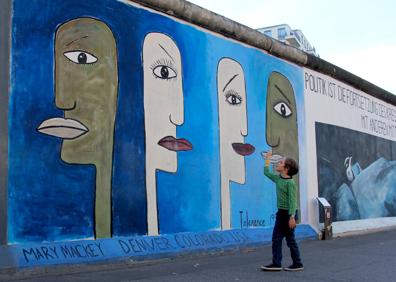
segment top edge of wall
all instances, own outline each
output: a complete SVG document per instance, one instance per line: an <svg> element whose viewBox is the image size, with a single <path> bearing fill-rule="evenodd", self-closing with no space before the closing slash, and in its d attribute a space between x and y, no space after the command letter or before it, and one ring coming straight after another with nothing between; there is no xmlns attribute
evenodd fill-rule
<svg viewBox="0 0 396 282"><path fill-rule="evenodd" d="M263 34L253 29L210 11L199 6L184 0L128 0L186 21L211 31L263 50L275 56L299 65L330 76L366 93L371 95L391 104L396 105L396 95L395 95L352 73L320 58L302 51L296 48L289 46Z"/></svg>

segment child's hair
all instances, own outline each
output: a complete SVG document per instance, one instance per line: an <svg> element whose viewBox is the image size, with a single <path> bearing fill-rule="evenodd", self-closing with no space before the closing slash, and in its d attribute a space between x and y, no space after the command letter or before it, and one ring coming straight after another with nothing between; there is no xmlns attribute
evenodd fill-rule
<svg viewBox="0 0 396 282"><path fill-rule="evenodd" d="M294 159L287 157L285 160L285 162L284 167L288 169L288 173L287 174L291 177L299 172L299 167L297 163Z"/></svg>

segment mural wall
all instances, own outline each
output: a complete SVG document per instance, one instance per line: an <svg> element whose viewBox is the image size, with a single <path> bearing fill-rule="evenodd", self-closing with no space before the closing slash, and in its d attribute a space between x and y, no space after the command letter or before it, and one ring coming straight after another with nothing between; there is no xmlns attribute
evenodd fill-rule
<svg viewBox="0 0 396 282"><path fill-rule="evenodd" d="M316 122L317 163L319 196L327 198L334 208L334 221L361 219L391 216L396 216L396 143L388 140L345 128Z"/></svg>
<svg viewBox="0 0 396 282"><path fill-rule="evenodd" d="M314 154L310 154L308 160L310 171L311 199L316 196L325 197L333 207L333 221L339 221L396 216L396 107L366 94L331 78L309 70L305 70L304 77L308 145L316 147Z"/></svg>
<svg viewBox="0 0 396 282"><path fill-rule="evenodd" d="M277 209L274 183L264 176L262 152L272 150L275 162L287 155L299 161L299 211L302 222L317 226L318 214L315 197L324 197L333 205L335 221L396 216L396 107L326 76L279 59L259 50L124 0L81 1L41 0L35 1L19 0L12 2L10 63L10 89L8 105L8 156L2 156L8 166L8 183L0 203L7 203L7 222L2 241L10 244L72 241L80 239L122 238L126 236L178 234L182 232L233 231L238 229L272 227Z"/></svg>
<svg viewBox="0 0 396 282"><path fill-rule="evenodd" d="M263 174L263 162L261 152L271 150L280 158L287 155L299 160L299 143L304 134L303 119L303 85L301 68L254 49L125 1L104 0L99 6L96 1L13 1L11 59L11 89L9 107L8 243L40 242L139 235L153 235L273 226L276 209L275 187Z"/></svg>

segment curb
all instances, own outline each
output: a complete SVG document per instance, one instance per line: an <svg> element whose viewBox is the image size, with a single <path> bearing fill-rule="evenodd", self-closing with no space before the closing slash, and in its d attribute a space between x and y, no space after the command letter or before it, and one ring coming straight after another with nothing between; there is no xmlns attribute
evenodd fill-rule
<svg viewBox="0 0 396 282"><path fill-rule="evenodd" d="M0 281L2 276L21 277L54 273L87 270L85 269L121 268L127 266L146 264L164 260L197 255L215 255L261 247L270 244L272 240L272 227L264 228L239 229L224 231L217 231L190 233L180 233L168 235L152 236L141 236L66 242L12 245L0 247ZM311 226L300 224L296 230L296 240L317 240L317 234Z"/></svg>

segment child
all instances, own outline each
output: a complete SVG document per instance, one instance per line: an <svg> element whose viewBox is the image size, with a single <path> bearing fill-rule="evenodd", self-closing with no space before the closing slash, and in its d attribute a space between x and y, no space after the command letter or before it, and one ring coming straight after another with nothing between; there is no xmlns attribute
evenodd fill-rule
<svg viewBox="0 0 396 282"><path fill-rule="evenodd" d="M284 269L288 271L300 271L304 269L300 256L299 250L294 233L296 225L295 216L297 208L297 187L292 177L294 175L298 173L298 165L296 161L290 158L282 158L277 164L275 170L280 174L277 175L269 171L270 157L272 156L272 152L267 152L265 155L265 163L264 174L276 184L277 206L278 210L272 236L272 264L266 266L262 266L261 269L267 271L278 271L282 270L281 264L282 258L282 242L284 237L286 237L287 244L290 249L293 264Z"/></svg>

